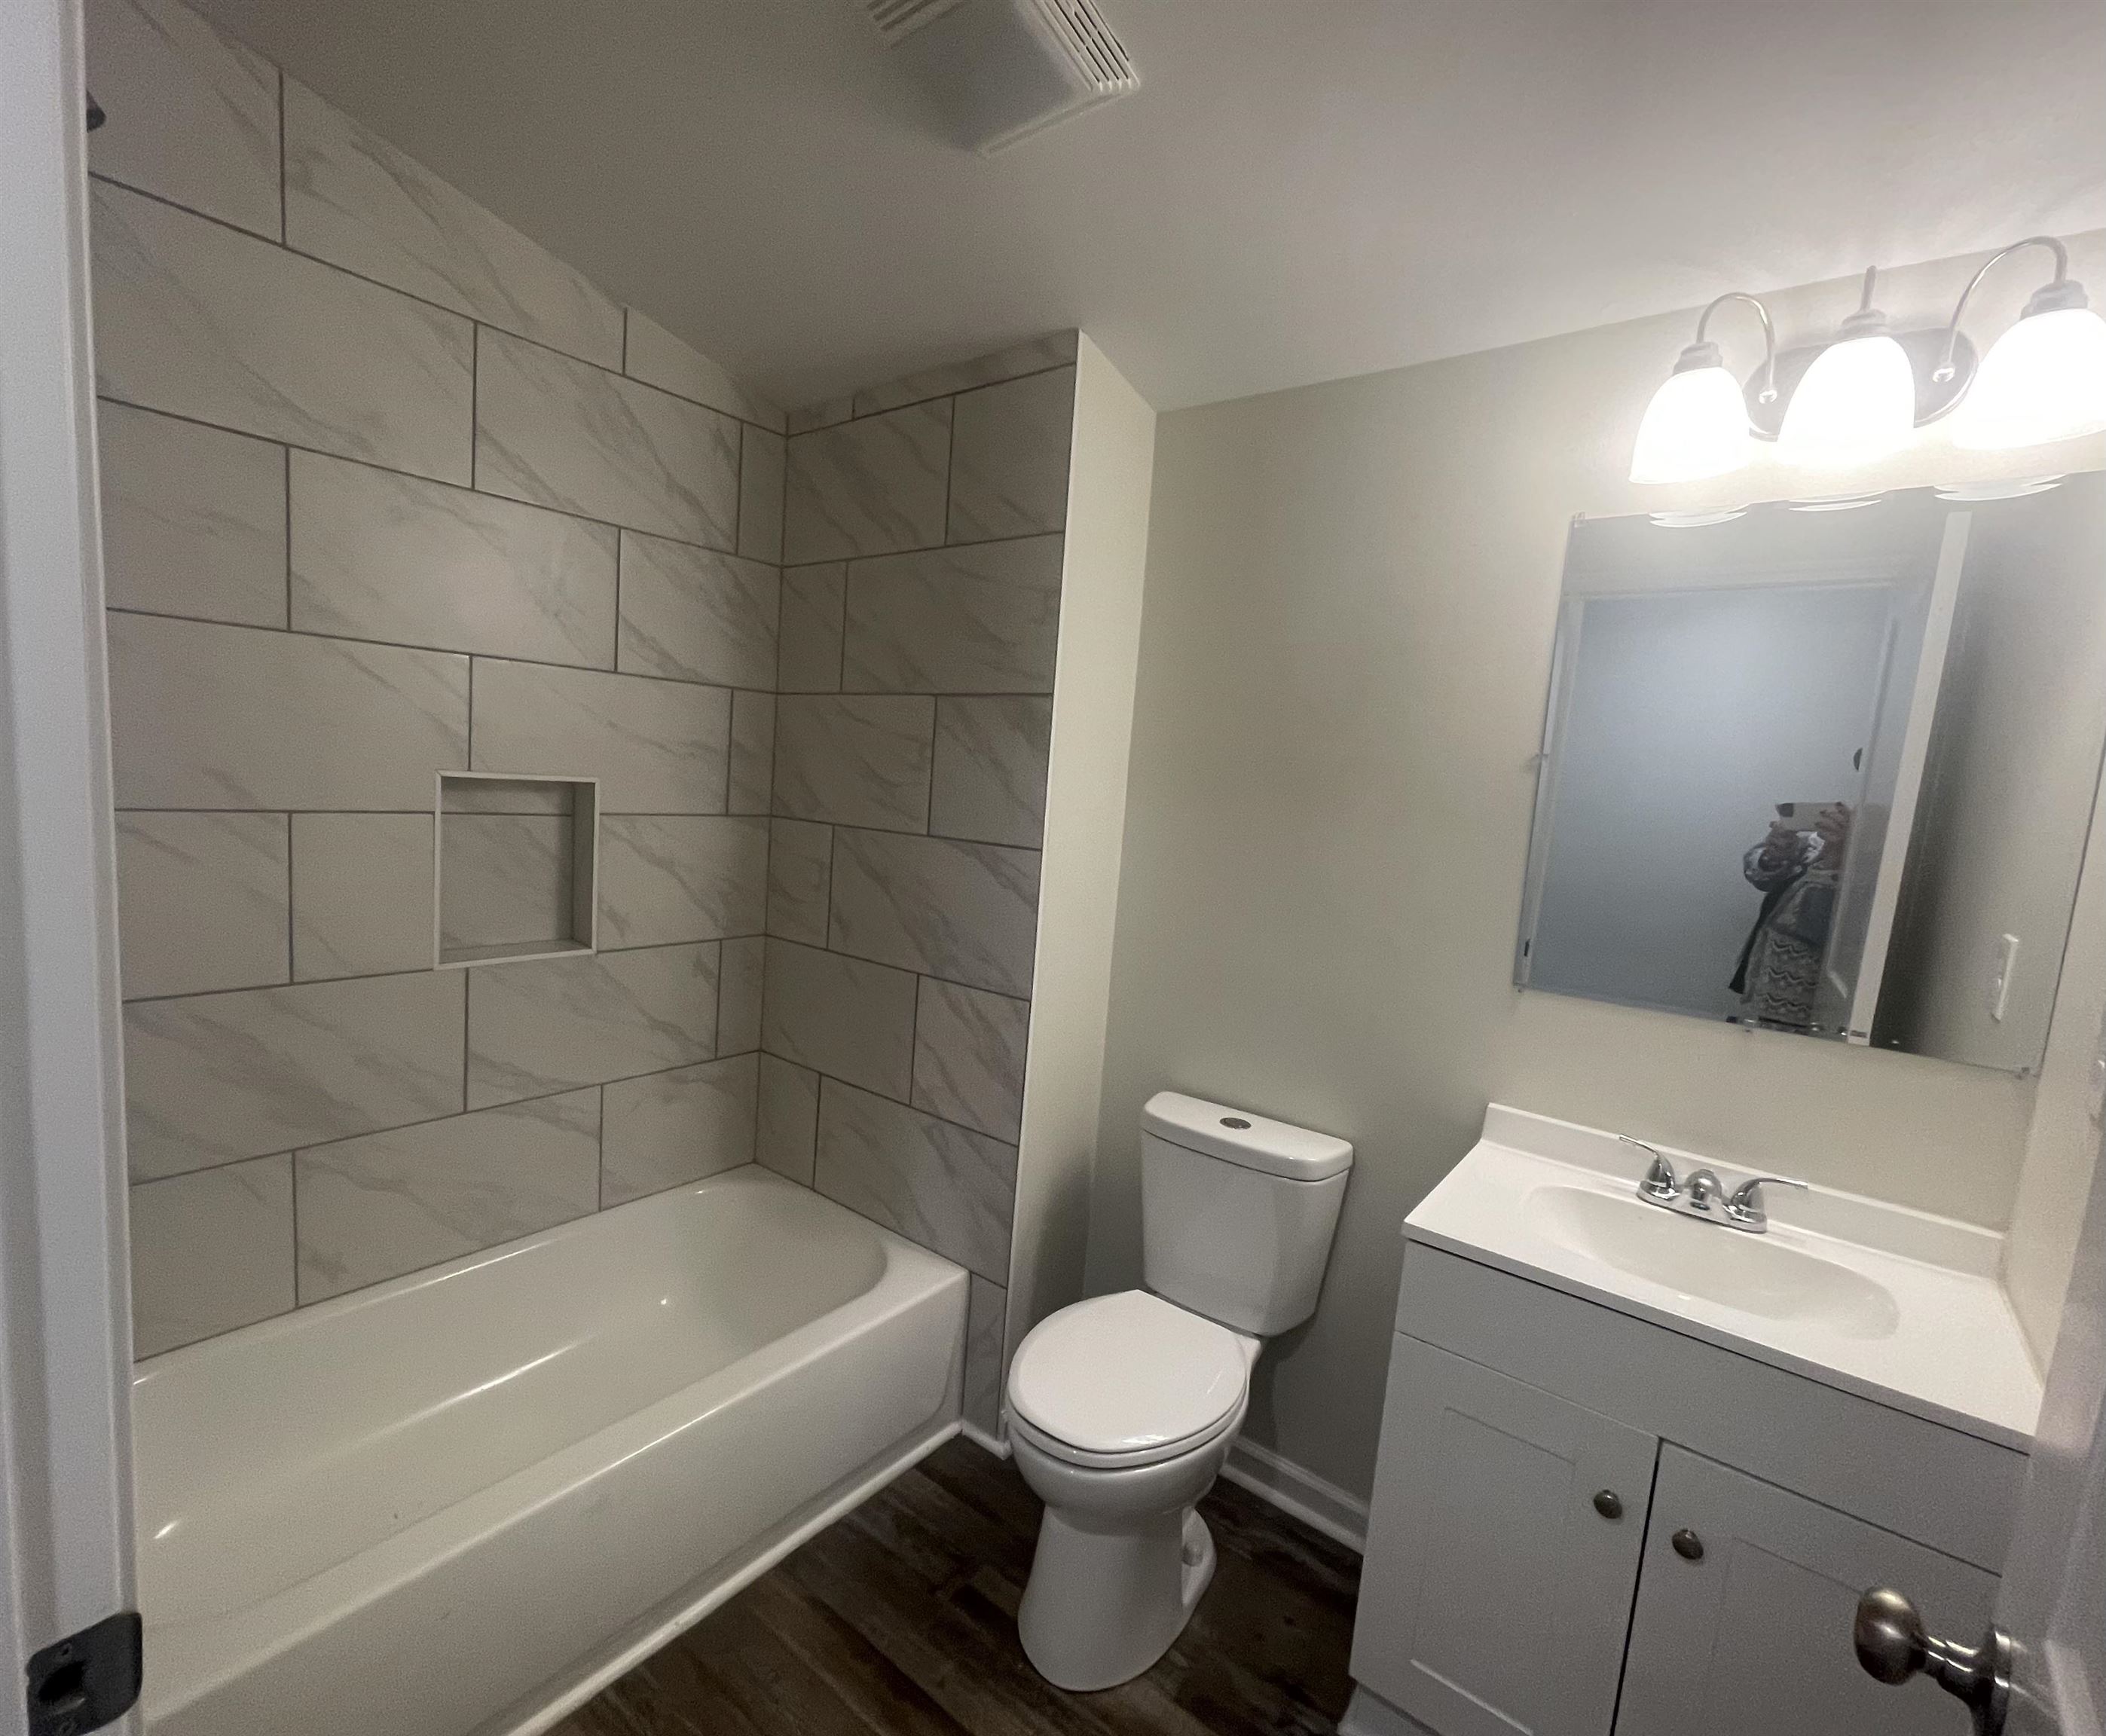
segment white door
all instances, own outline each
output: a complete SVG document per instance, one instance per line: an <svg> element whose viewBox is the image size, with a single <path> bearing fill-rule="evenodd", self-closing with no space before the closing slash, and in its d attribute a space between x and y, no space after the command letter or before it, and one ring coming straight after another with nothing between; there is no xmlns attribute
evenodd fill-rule
<svg viewBox="0 0 2106 1736"><path fill-rule="evenodd" d="M2005 1736L2106 1736L2106 1150L2098 1160L2020 1509L1998 1595L1996 1628L2010 1645L2011 1684L2001 1728ZM1936 1631L1926 1609L1923 1615L1938 1641L1974 1648L1978 1634ZM1898 1693L1935 1702L1938 1693L1928 1680L1907 1680ZM1999 1729L1993 1698L1974 1726L1987 1734ZM1914 1600L1915 1587L1902 1581L1890 1587Z"/></svg>
<svg viewBox="0 0 2106 1736"><path fill-rule="evenodd" d="M1868 748L1866 779L1840 879L1816 1004L1816 1021L1823 1030L1839 1030L1853 1044L1869 1044L1882 987L1948 648L1972 518L1965 512L1947 515L1932 583L1909 617L1895 622L1882 696Z"/></svg>
<svg viewBox="0 0 2106 1736"><path fill-rule="evenodd" d="M1615 1733L1619 1736L1965 1736L1966 1717L1959 1707L1891 1693L1863 1673L1852 1652L1851 1621L1866 1586L1906 1580L1929 1619L1947 1628L1977 1632L1987 1621L1996 1590L1994 1574L1669 1444L1662 1448Z"/></svg>
<svg viewBox="0 0 2106 1736"><path fill-rule="evenodd" d="M1441 1736L1608 1736L1657 1444L1655 1438L1405 1335L1395 1339L1351 1668L1355 1680Z"/></svg>
<svg viewBox="0 0 2106 1736"><path fill-rule="evenodd" d="M78 0L0 0L0 1733L83 1731L110 1725L96 1698L134 1660L129 1390L130 1355L114 904L87 296L83 63Z"/></svg>

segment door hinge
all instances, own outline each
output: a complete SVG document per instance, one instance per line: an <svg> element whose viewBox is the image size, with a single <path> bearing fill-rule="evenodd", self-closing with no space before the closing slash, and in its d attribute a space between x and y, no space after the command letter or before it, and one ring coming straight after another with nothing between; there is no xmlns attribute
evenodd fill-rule
<svg viewBox="0 0 2106 1736"><path fill-rule="evenodd" d="M142 1674L142 1623L138 1613L124 1610L34 1653L27 1666L26 1706L28 1736L80 1736L113 1723L131 1709L140 1696Z"/></svg>

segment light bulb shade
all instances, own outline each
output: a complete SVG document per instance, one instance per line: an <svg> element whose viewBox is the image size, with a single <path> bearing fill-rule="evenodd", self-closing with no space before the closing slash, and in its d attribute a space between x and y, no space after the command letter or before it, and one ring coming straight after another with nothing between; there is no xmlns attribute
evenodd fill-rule
<svg viewBox="0 0 2106 1736"><path fill-rule="evenodd" d="M2088 307L2073 307L2027 316L2005 331L1991 348L1954 419L1953 442L1961 447L1980 450L2037 446L2106 431L2106 320Z"/></svg>
<svg viewBox="0 0 2106 1736"><path fill-rule="evenodd" d="M1906 352L1893 337L1882 334L1839 339L1820 352L1800 380L1786 409L1779 437L1780 456L1791 464L1813 468L1839 468L1872 460L1899 449L1910 438L1914 427L1916 393L1914 375Z"/></svg>
<svg viewBox="0 0 2106 1736"><path fill-rule="evenodd" d="M1656 392L1643 416L1633 448L1630 479L1637 483L1670 483L1698 480L1728 473L1748 463L1750 448L1747 410L1740 384L1723 365L1692 368L1671 375Z"/></svg>

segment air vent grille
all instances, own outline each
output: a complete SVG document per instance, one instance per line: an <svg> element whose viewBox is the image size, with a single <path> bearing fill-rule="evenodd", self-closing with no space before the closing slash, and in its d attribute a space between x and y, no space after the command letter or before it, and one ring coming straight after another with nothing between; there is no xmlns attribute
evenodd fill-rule
<svg viewBox="0 0 2106 1736"><path fill-rule="evenodd" d="M964 2L964 0L863 0L864 9L889 46Z"/></svg>
<svg viewBox="0 0 2106 1736"><path fill-rule="evenodd" d="M1122 43L1091 0L1033 0L1037 11L1073 61L1077 70L1096 89L1109 96L1131 91L1138 85L1138 74Z"/></svg>

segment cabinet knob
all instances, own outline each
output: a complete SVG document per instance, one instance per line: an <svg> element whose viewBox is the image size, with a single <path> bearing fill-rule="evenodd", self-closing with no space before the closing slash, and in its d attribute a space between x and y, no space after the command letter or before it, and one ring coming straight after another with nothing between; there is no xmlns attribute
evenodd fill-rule
<svg viewBox="0 0 2106 1736"><path fill-rule="evenodd" d="M1606 1519L1615 1520L1620 1518L1624 1510L1624 1505L1619 1495L1611 1489L1602 1489L1592 1497L1592 1505L1597 1514Z"/></svg>
<svg viewBox="0 0 2106 1736"><path fill-rule="evenodd" d="M1674 1551L1684 1559L1693 1562L1702 1559L1705 1551L1703 1542L1695 1531L1683 1527L1673 1532L1670 1541Z"/></svg>

